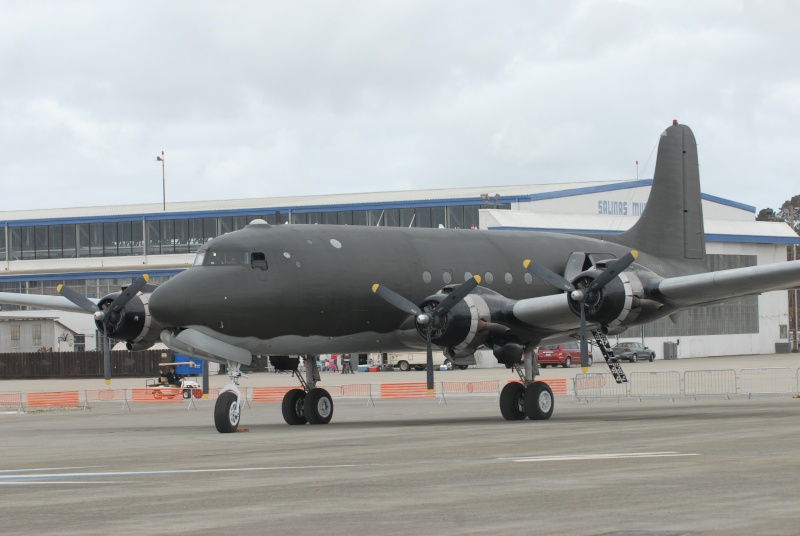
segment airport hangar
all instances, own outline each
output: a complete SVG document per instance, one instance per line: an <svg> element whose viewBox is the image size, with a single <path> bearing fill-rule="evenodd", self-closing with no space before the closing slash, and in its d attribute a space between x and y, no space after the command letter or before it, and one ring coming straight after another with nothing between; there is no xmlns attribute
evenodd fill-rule
<svg viewBox="0 0 800 536"><path fill-rule="evenodd" d="M271 224L321 224L430 227L446 229L479 227L500 232L506 229L596 234L622 232L634 223L647 203L652 179L643 180L479 187L295 197L114 206L0 212L0 291L37 294L55 294L60 282L93 299L117 290L145 272L156 285L192 265L197 248L212 238L243 227L257 217ZM617 339L642 341L662 357L663 342L677 342L677 357L764 354L786 349L789 344L788 292L773 292L757 296L745 297L686 312L621 334ZM800 238L783 222L755 222L755 207L703 193L707 257L711 269L731 268L786 261L786 245L800 243ZM0 304L0 316L10 328L0 333L0 352L23 351L35 337L40 319L57 317L75 333L75 349L96 349L101 336L89 315L33 310ZM491 366L493 361L478 355L478 366Z"/></svg>

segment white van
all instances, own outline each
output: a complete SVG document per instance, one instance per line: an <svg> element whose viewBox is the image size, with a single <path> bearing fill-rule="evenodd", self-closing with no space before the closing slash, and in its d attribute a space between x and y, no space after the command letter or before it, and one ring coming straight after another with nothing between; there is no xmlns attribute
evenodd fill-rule
<svg viewBox="0 0 800 536"><path fill-rule="evenodd" d="M402 371L406 371L413 368L417 370L425 370L427 362L427 352L414 352L412 353L388 354L388 360L390 364ZM433 364L436 370L443 364L450 370L454 368L465 369L470 365L475 365L474 357L459 359L457 364L454 360L447 357L441 352L433 352Z"/></svg>

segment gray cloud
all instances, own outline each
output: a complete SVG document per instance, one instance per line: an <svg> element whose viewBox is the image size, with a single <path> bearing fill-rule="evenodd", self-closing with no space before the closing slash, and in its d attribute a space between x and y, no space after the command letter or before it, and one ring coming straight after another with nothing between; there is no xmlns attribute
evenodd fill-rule
<svg viewBox="0 0 800 536"><path fill-rule="evenodd" d="M425 1L315 2L22 2L0 1L0 180L0 210L161 201L161 172L154 156L166 150L168 201L447 187L636 178L635 160L640 160L640 176L651 177L653 161L642 169L661 131L675 118L693 127L699 144L703 190L759 207L776 206L798 192L794 175L800 86L793 56L799 45L800 10L792 3L580 1L552 3L514 2L501 3Z"/></svg>

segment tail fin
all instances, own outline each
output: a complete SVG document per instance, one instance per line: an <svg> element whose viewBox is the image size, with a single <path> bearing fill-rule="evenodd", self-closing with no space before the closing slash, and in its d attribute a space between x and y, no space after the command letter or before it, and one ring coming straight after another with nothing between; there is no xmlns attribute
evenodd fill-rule
<svg viewBox="0 0 800 536"><path fill-rule="evenodd" d="M705 260L704 228L699 179L697 148L695 138L690 128L673 120L673 124L662 133L659 143L653 182L646 207L639 219L628 231L609 239L621 244L636 248L662 258Z"/></svg>

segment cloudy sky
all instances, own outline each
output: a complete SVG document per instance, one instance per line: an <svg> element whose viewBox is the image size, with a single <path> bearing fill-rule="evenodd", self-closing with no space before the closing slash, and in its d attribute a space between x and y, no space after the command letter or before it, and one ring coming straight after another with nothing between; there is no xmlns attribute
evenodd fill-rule
<svg viewBox="0 0 800 536"><path fill-rule="evenodd" d="M760 207L776 207L800 190L800 3L789 1L517 1L493 2L420 0L199 2L193 1L72 1L0 0L0 210L162 202L161 167L154 158L166 151L167 202L471 186L635 179L652 177L655 143L674 118L692 127L698 141L703 192Z"/></svg>

